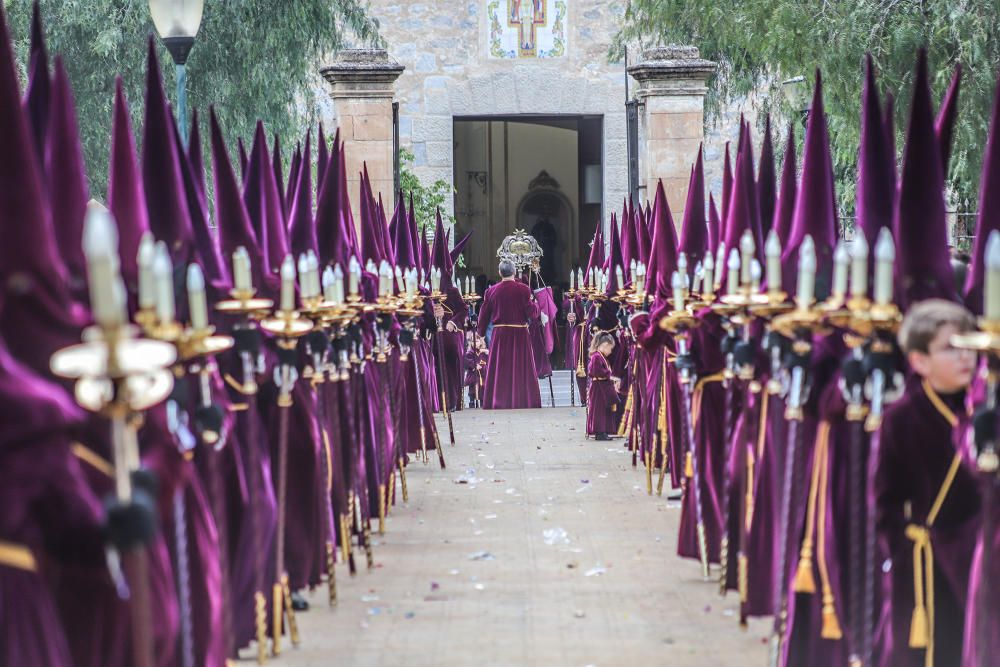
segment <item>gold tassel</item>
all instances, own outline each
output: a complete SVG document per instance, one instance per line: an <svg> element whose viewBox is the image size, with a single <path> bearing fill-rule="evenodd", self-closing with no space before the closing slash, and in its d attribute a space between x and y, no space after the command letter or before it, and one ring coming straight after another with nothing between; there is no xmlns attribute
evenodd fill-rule
<svg viewBox="0 0 1000 667"><path fill-rule="evenodd" d="M257 646L257 664L262 665L267 662L267 644L266 637L267 633L266 624L266 601L262 592L258 591L254 593L255 613L255 622Z"/></svg>
<svg viewBox="0 0 1000 667"><path fill-rule="evenodd" d="M281 577L281 584L284 594L284 605L288 623L291 641L293 646L298 646L300 642L300 637L296 618L292 604L288 575L286 574Z"/></svg>
<svg viewBox="0 0 1000 667"><path fill-rule="evenodd" d="M272 589L272 656L278 656L281 652L281 642L283 611L283 590L280 581L274 583Z"/></svg>
<svg viewBox="0 0 1000 667"><path fill-rule="evenodd" d="M922 649L926 649L929 642L929 633L927 612L925 606L919 606L914 608L911 620L909 643L909 648Z"/></svg>
<svg viewBox="0 0 1000 667"><path fill-rule="evenodd" d="M842 631L833 601L833 596L831 592L823 595L824 599L822 610L822 619L821 638L831 640L839 640L843 638Z"/></svg>
<svg viewBox="0 0 1000 667"><path fill-rule="evenodd" d="M811 547L803 544L794 584L795 593L816 594L816 585L812 569L812 552Z"/></svg>
<svg viewBox="0 0 1000 667"><path fill-rule="evenodd" d="M748 598L748 558L746 554L738 554L738 580L737 584L740 602L746 602Z"/></svg>
<svg viewBox="0 0 1000 667"><path fill-rule="evenodd" d="M687 452L685 456L685 477L690 479L694 477L693 461L691 453Z"/></svg>

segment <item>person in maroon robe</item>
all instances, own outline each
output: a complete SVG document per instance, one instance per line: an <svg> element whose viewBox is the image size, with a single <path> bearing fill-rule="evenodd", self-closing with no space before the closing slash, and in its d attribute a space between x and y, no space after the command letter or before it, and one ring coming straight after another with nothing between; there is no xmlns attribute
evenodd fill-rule
<svg viewBox="0 0 1000 667"><path fill-rule="evenodd" d="M542 405L532 350L528 333L528 323L539 317L539 309L530 288L514 278L514 264L504 259L499 266L501 281L486 291L478 320L478 336L484 336L488 325L492 325L492 336L483 394L483 408L488 409L536 408Z"/></svg>
<svg viewBox="0 0 1000 667"><path fill-rule="evenodd" d="M615 349L615 339L610 333L600 333L595 336L591 344L588 368L589 385L587 415L587 435L592 436L599 441L609 441L609 433L617 433L620 416L620 403L619 392L621 380L613 374L609 360Z"/></svg>
<svg viewBox="0 0 1000 667"><path fill-rule="evenodd" d="M465 372L464 384L468 391L469 408L478 407L481 402L484 376L485 369L488 363L488 352L484 338L476 336L470 331L466 337Z"/></svg>
<svg viewBox="0 0 1000 667"><path fill-rule="evenodd" d="M885 598L882 610L881 664L887 666L960 665L962 656L965 613L970 570L977 532L980 503L976 482L965 462L966 452L956 446L955 431L967 416L964 394L976 371L976 355L950 346L950 336L975 329L975 321L969 312L954 303L935 299L917 303L906 315L898 338L915 375L900 399L888 409L882 424L873 490L880 546L887 561L883 566Z"/></svg>

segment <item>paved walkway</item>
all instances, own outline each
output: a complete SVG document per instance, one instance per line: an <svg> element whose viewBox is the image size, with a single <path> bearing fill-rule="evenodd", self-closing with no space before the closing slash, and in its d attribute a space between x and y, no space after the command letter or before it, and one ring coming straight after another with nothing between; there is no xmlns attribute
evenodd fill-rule
<svg viewBox="0 0 1000 667"><path fill-rule="evenodd" d="M375 536L376 570L362 571L353 579L338 565L339 607L327 607L325 586L311 596L312 610L299 616L303 645L286 651L274 664L294 666L370 666L533 665L577 667L639 664L701 667L766 664L767 621L753 621L747 633L737 629L735 593L720 599L715 584L702 583L697 563L675 557L679 503L646 495L644 473L633 468L620 440L605 444L584 440L584 411L579 408L547 408L529 411L461 411L454 416L458 446L446 447L447 471L417 463L408 467L409 504L397 506L389 517L385 536Z"/></svg>

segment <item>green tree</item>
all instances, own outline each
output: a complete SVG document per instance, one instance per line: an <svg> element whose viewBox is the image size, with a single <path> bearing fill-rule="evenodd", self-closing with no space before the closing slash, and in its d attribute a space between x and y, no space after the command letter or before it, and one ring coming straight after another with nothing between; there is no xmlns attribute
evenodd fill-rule
<svg viewBox="0 0 1000 667"><path fill-rule="evenodd" d="M318 66L351 40L365 44L380 43L377 21L366 14L366 0L207 0L201 30L188 62L188 104L207 112L207 107L214 104L231 147L237 137L251 139L256 119L261 118L269 131L283 137L286 148L308 123L316 121L319 98L324 94ZM122 74L138 133L142 120L147 35L155 34L146 0L40 0L49 54L63 54L73 88L92 193L100 197L106 190L111 115L115 76ZM17 55L24 67L27 59L32 0L5 0ZM157 39L160 60L169 96L173 100L174 68L169 55Z"/></svg>
<svg viewBox="0 0 1000 667"><path fill-rule="evenodd" d="M859 130L859 114L864 55L869 51L874 57L883 94L888 90L896 96L897 143L900 147L911 91L917 48L928 46L933 88L939 100L943 94L957 62L964 67L958 119L948 179L959 208L976 207L980 169L1000 57L1000 4L995 0L961 0L937 3L926 0L825 0L817 3L794 0L630 0L622 27L609 51L616 58L626 44L657 45L683 43L698 45L702 56L719 62L719 69L710 85L708 109L716 114L723 105L745 98L752 90L762 92L762 107L790 112L780 82L801 74L811 83L814 68L823 72L824 96L841 201L845 211L852 211Z"/></svg>

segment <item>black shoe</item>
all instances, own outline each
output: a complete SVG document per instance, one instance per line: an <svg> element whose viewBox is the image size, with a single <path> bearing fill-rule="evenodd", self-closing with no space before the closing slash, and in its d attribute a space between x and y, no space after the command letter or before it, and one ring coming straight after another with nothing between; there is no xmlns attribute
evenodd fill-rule
<svg viewBox="0 0 1000 667"><path fill-rule="evenodd" d="M291 601L293 610L297 612L309 611L309 604L300 592L293 592L291 595Z"/></svg>
<svg viewBox="0 0 1000 667"><path fill-rule="evenodd" d="M595 436L595 440L598 441L609 441L610 437L605 433L597 433Z"/></svg>

